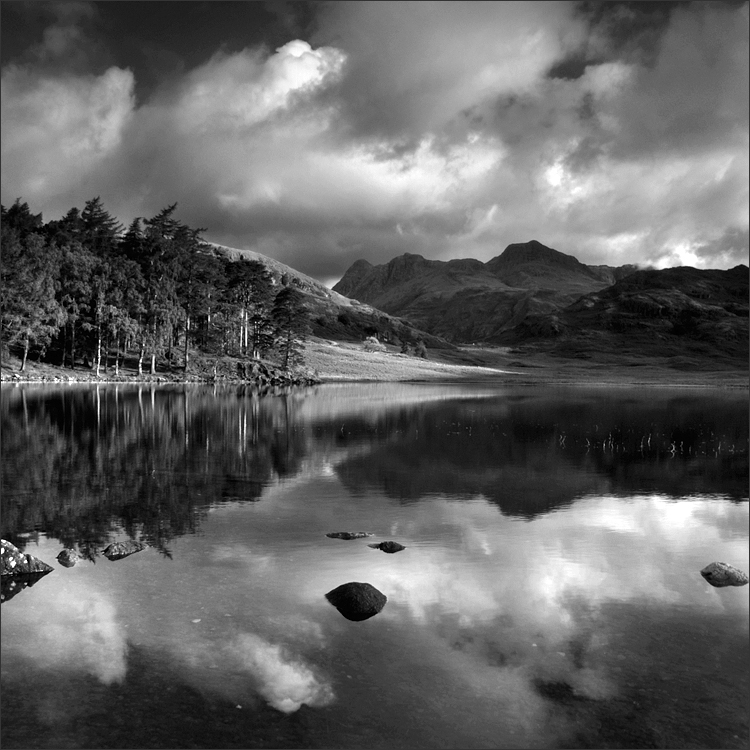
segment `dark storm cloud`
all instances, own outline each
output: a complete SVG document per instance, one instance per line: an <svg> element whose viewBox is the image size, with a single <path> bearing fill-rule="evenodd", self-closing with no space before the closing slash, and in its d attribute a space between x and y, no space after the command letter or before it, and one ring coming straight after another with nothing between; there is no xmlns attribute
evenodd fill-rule
<svg viewBox="0 0 750 750"><path fill-rule="evenodd" d="M97 195L125 223L135 216L151 216L177 200L181 220L206 228L209 240L266 253L319 278L334 279L359 257L378 264L406 251L432 258L475 257L488 261L510 243L534 238L590 263L736 265L748 227L748 6L722 3L610 3L604 4L477 2L198 3L113 2L73 5L57 3L24 10L7 0L1 4L4 41L17 26L22 42L2 51L2 200L7 204L20 195L49 220Z"/></svg>

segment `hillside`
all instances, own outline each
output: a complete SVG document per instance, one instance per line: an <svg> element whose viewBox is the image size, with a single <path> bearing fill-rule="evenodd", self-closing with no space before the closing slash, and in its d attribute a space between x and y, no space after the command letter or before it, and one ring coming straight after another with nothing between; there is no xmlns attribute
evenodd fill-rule
<svg viewBox="0 0 750 750"><path fill-rule="evenodd" d="M334 287L334 291L366 303L393 315L407 318L420 328L453 342L500 342L528 317L555 314L584 294L599 291L635 270L634 266L613 267L584 265L572 256L561 253L536 241L509 245L502 254L485 263L474 259L461 259L444 262L427 260L420 255L404 254L383 265L374 266L363 260L357 261Z"/></svg>
<svg viewBox="0 0 750 750"><path fill-rule="evenodd" d="M741 265L729 270L703 270L687 267L635 272L600 292L585 295L555 316L530 316L507 337L506 342L527 342L537 350L565 355L590 356L609 352L642 357L669 357L671 366L681 369L714 369L729 365L746 367L748 358L748 266Z"/></svg>
<svg viewBox="0 0 750 750"><path fill-rule="evenodd" d="M380 340L388 342L395 341L413 343L421 339L429 349L455 349L454 345L438 336L420 329L410 321L396 317L361 301L350 299L337 291L329 289L322 283L278 261L253 251L238 249L212 243L213 251L234 260L241 258L262 262L277 281L284 276L306 295L306 302L311 318L312 333L322 338L347 341L360 341L369 335L377 335Z"/></svg>

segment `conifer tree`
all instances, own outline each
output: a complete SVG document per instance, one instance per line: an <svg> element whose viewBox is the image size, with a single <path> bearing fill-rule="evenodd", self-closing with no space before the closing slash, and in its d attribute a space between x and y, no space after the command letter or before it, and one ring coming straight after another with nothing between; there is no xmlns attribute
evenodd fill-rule
<svg viewBox="0 0 750 750"><path fill-rule="evenodd" d="M300 291L290 285L282 288L276 295L272 311L272 318L274 322L276 331L276 347L279 353L282 367L287 370L301 363L304 340L309 327L309 315L304 303L304 297Z"/></svg>

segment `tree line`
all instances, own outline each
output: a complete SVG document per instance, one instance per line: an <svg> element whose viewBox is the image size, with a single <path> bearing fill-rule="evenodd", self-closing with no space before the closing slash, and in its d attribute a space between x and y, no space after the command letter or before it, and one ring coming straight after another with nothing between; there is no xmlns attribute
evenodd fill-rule
<svg viewBox="0 0 750 750"><path fill-rule="evenodd" d="M83 209L71 208L63 218L45 223L19 197L9 209L2 206L1 324L4 348L20 355L22 372L30 356L72 368L81 363L99 373L112 367L118 375L127 353L137 359L138 374L157 372L157 365L188 370L192 350L218 357L227 355L255 359L272 357L286 370L301 363L304 337L309 325L303 295L285 275L277 280L260 260L230 260L202 239L203 228L192 228L175 218L176 202L150 218L136 217L127 228L106 210L98 196L86 202Z"/></svg>

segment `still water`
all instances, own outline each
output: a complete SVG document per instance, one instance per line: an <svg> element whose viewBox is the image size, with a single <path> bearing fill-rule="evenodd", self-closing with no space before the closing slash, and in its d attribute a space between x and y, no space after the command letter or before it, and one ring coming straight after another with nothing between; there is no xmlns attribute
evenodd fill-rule
<svg viewBox="0 0 750 750"><path fill-rule="evenodd" d="M54 566L55 570L2 604L2 747L6 748L355 748L748 747L748 588L711 588L698 572L715 559L748 570L748 413L746 392L375 384L325 386L260 397L243 388L114 386L3 387L0 402L2 425L2 538ZM360 623L344 619L324 595L350 581L368 582L388 597L382 612ZM147 541L146 550L112 562L100 554L111 541ZM66 546L85 558L67 569L54 558ZM372 537L346 541L325 536L333 531L368 531ZM407 548L392 555L367 545L393 539Z"/></svg>

